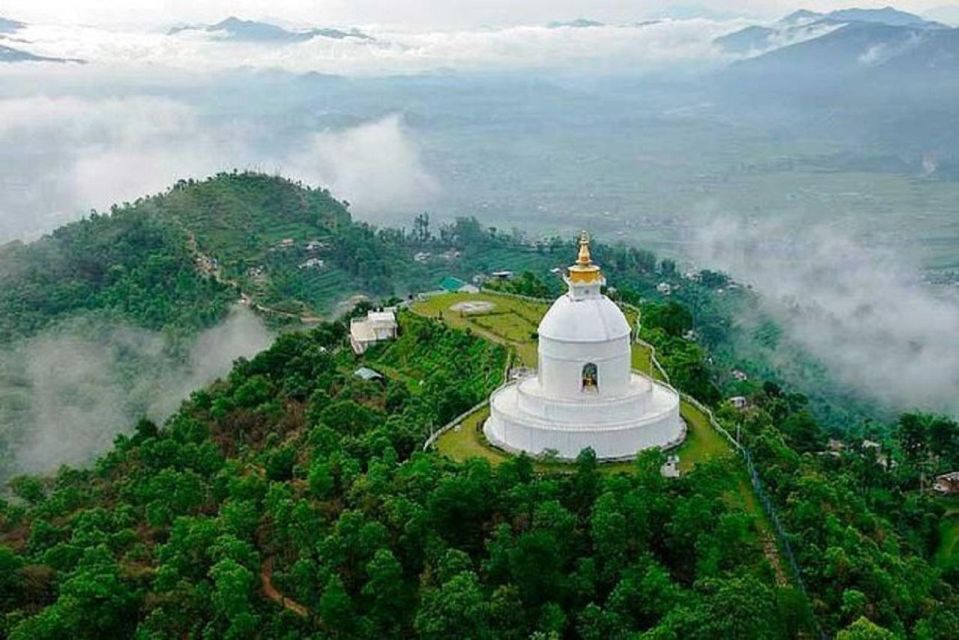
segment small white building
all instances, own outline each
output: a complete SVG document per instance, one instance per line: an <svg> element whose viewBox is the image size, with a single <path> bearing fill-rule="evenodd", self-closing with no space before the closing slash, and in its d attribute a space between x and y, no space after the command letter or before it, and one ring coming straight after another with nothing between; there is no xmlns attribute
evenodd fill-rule
<svg viewBox="0 0 959 640"><path fill-rule="evenodd" d="M740 370L736 369L731 372L732 377L736 380L742 382L748 380L748 375L744 372Z"/></svg>
<svg viewBox="0 0 959 640"><path fill-rule="evenodd" d="M862 450L865 451L869 450L873 451L877 453L881 451L881 443L867 439L863 439L861 443Z"/></svg>
<svg viewBox="0 0 959 640"><path fill-rule="evenodd" d="M664 295L670 295L672 291L672 287L669 283L665 282L660 282L656 288L658 292Z"/></svg>
<svg viewBox="0 0 959 640"><path fill-rule="evenodd" d="M415 262L420 263L424 263L428 262L431 258L432 254L428 252L417 252L413 258Z"/></svg>
<svg viewBox="0 0 959 640"><path fill-rule="evenodd" d="M354 353L361 354L365 352L369 346L377 342L396 339L398 330L394 309L386 309L382 311L369 311L366 318L355 318L350 321L350 340Z"/></svg>
<svg viewBox="0 0 959 640"><path fill-rule="evenodd" d="M749 404L748 399L744 396L733 396L728 399L729 404L738 410L742 411L748 408Z"/></svg>
<svg viewBox="0 0 959 640"><path fill-rule="evenodd" d="M299 265L299 269L322 269L324 266L324 260L317 258L310 258Z"/></svg>
<svg viewBox="0 0 959 640"><path fill-rule="evenodd" d="M461 256L461 252L455 249L451 249L447 251L440 254L439 258L445 261L452 261L457 259Z"/></svg>

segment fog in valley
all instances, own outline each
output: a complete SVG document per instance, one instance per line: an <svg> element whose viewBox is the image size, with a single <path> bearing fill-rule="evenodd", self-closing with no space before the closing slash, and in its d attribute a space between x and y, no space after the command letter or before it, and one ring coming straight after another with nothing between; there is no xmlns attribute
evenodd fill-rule
<svg viewBox="0 0 959 640"><path fill-rule="evenodd" d="M442 221L469 214L498 229L518 228L533 238L587 228L602 242L636 244L694 267L721 269L755 288L791 338L822 362L836 378L898 409L925 408L959 413L955 391L959 378L959 151L959 77L946 62L959 52L959 31L949 26L950 12L921 13L934 6L905 6L923 17L827 15L782 19L796 7L770 2L748 13L729 3L709 11L619 7L593 17L588 3L562 3L549 18L545 6L504 22L492 14L430 25L423 11L408 20L342 12L326 24L300 5L285 17L254 2L240 20L219 22L230 15L146 15L139 21L111 19L72 22L30 11L0 16L23 24L0 28L0 242L31 240L89 212L163 190L179 179L249 168L326 186L360 218L380 225L405 226L421 210ZM252 314L238 312L188 345L170 346L162 336L129 327L67 324L3 349L0 355L0 426L19 425L6 456L26 472L87 460L143 414L162 420L193 389L227 371L233 359L264 348L271 336Z"/></svg>
<svg viewBox="0 0 959 640"><path fill-rule="evenodd" d="M7 450L0 466L0 474L49 471L62 464L83 465L108 448L116 435L127 432L141 416L162 423L190 393L227 373L236 358L252 356L272 343L272 336L257 316L239 306L218 326L200 333L186 344L176 344L162 334L95 319L82 319L55 327L0 352L0 441Z"/></svg>

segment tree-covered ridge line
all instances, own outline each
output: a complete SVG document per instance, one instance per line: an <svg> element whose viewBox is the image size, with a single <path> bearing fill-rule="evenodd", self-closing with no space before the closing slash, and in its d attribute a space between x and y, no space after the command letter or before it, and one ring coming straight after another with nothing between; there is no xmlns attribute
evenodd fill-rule
<svg viewBox="0 0 959 640"><path fill-rule="evenodd" d="M112 206L109 213L92 212L87 218L64 226L32 244L13 243L0 247L0 302L5 312L0 319L0 343L30 335L73 314L103 310L135 325L153 329L195 330L222 318L227 305L245 292L254 303L296 314L332 313L336 303L356 294L383 297L433 289L445 274L468 278L491 269L528 265L540 269L554 262L544 251L482 226L474 219L462 219L431 232L426 215L409 231L377 227L352 220L346 204L335 200L327 190L312 188L276 176L234 171L200 181L182 180L163 193ZM413 260L417 253L433 256L427 261ZM550 251L567 244L556 239Z"/></svg>
<svg viewBox="0 0 959 640"><path fill-rule="evenodd" d="M632 473L603 477L591 455L582 455L573 474L538 475L524 456L494 469L481 460L459 465L418 450L431 424L441 424L485 396L499 381L506 354L502 348L434 321L403 314L403 337L357 360L347 347L344 325L325 324L308 333L286 334L259 356L239 363L227 379L195 394L162 430L145 420L90 470L63 470L52 480L24 478L13 484L19 498L0 509L0 635L12 638L106 637L557 638L626 638L642 631L656 637L794 637L807 615L795 593L777 587L745 513L730 508L721 497L735 477L725 464L704 465L679 481L669 482L660 476L661 454L642 456ZM260 593L260 574L268 565L277 590L305 608L306 617L288 610ZM382 384L360 380L351 372L361 363L397 371Z"/></svg>
<svg viewBox="0 0 959 640"><path fill-rule="evenodd" d="M10 244L0 255L0 306L5 310L0 316L0 342L8 342L17 337L34 334L53 323L83 312L102 312L136 320L136 324L150 329L177 328L192 330L211 325L223 316L235 295L213 280L197 273L183 235L171 226L129 210L118 210L108 216L93 214L83 221L64 226L30 245Z"/></svg>

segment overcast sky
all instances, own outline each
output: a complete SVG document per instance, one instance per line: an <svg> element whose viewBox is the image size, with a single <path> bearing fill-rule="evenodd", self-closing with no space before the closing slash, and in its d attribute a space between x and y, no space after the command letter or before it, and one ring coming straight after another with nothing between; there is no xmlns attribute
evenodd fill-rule
<svg viewBox="0 0 959 640"><path fill-rule="evenodd" d="M435 27L450 26L528 24L585 17L602 20L625 21L667 15L687 15L689 7L709 7L704 13L719 16L726 14L765 17L779 16L801 7L817 10L828 10L847 6L880 7L890 4L890 0L852 0L848 3L819 0L710 0L706 2L666 2L651 0L485 0L284 0L126 0L119 2L96 0L0 0L0 15L38 22L113 25L162 25L180 21L214 21L229 15L252 19L271 19L295 23L348 25L377 23ZM894 3L900 9L920 12L950 4L949 0L900 0Z"/></svg>

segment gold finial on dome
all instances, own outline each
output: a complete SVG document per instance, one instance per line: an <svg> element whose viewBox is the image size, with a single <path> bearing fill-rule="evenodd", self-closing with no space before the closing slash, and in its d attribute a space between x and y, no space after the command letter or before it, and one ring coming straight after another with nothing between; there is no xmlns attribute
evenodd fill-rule
<svg viewBox="0 0 959 640"><path fill-rule="evenodd" d="M577 262L568 268L568 277L570 282L577 283L591 283L601 281L602 275L600 268L592 262L590 253L589 244L590 240L588 234L585 230L581 232L579 243L579 250Z"/></svg>
<svg viewBox="0 0 959 640"><path fill-rule="evenodd" d="M580 235L579 244L579 251L577 263L583 266L588 266L592 263L589 248L589 236L587 231L583 230Z"/></svg>

